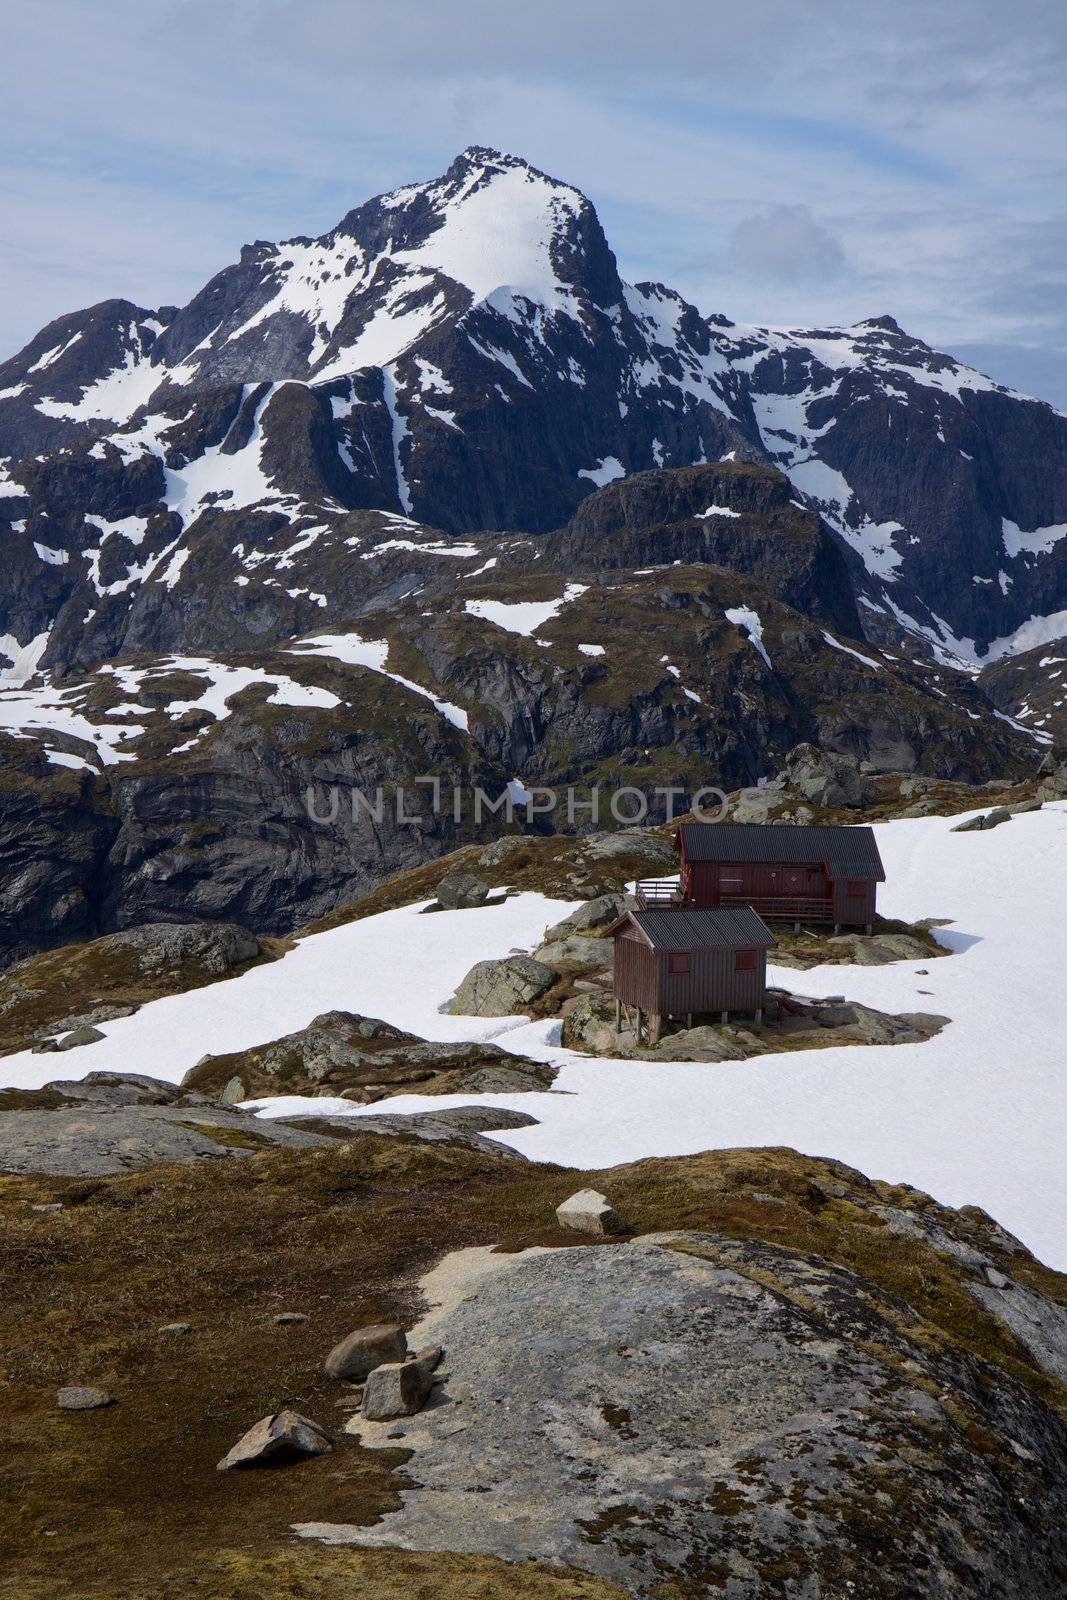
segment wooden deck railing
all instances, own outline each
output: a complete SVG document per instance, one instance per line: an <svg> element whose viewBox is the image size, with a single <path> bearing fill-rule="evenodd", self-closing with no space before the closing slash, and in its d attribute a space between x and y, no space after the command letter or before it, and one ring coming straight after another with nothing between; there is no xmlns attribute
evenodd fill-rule
<svg viewBox="0 0 1067 1600"><path fill-rule="evenodd" d="M763 896L750 894L728 895L720 895L720 904L724 907L751 907L764 917L832 921L834 916L833 901L825 897L797 896Z"/></svg>
<svg viewBox="0 0 1067 1600"><path fill-rule="evenodd" d="M677 907L682 904L681 893L677 879L672 878L638 880L635 890L639 906L643 909L651 909Z"/></svg>

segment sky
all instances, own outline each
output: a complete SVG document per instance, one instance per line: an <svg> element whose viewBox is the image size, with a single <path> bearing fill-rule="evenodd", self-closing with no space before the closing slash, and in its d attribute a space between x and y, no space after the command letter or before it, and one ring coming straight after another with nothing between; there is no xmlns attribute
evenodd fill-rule
<svg viewBox="0 0 1067 1600"><path fill-rule="evenodd" d="M125 297L146 306L183 303L247 241L323 232L369 195L439 174L468 143L508 150L582 189L594 202L627 279L658 278L700 307L741 321L804 326L847 323L888 312L911 332L1006 382L1067 408L1067 7L1057 0L817 0L523 0L49 0L0 0L5 112L0 150L0 359L15 352L50 318L108 297Z"/></svg>

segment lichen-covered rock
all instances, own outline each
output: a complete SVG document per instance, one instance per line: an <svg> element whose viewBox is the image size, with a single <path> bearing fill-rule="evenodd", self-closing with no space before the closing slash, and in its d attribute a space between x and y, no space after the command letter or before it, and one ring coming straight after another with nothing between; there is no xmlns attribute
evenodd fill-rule
<svg viewBox="0 0 1067 1600"><path fill-rule="evenodd" d="M633 904L624 893L609 893L600 895L582 903L570 914L559 922L545 929L543 936L543 944L561 941L595 928L604 928L621 916L628 903Z"/></svg>
<svg viewBox="0 0 1067 1600"><path fill-rule="evenodd" d="M56 1404L59 1409L78 1411L105 1408L115 1403L114 1397L102 1389L90 1386L67 1386L59 1389L56 1396Z"/></svg>
<svg viewBox="0 0 1067 1600"><path fill-rule="evenodd" d="M259 1419L217 1464L218 1472L261 1465L327 1453L333 1448L329 1435L314 1421L291 1410L284 1410Z"/></svg>
<svg viewBox="0 0 1067 1600"><path fill-rule="evenodd" d="M894 933L870 935L852 934L833 936L827 943L849 952L851 959L855 964L864 966L883 965L900 960L929 959L931 953L928 946L921 940L911 935Z"/></svg>
<svg viewBox="0 0 1067 1600"><path fill-rule="evenodd" d="M276 1094L339 1095L365 1103L392 1093L510 1092L549 1087L557 1069L485 1043L428 1041L381 1020L340 1010L319 1015L304 1029L247 1050L201 1060L185 1075L182 1088L214 1096L229 1104Z"/></svg>
<svg viewBox="0 0 1067 1600"><path fill-rule="evenodd" d="M574 1193L556 1207L555 1214L559 1227L594 1235L610 1235L621 1234L626 1231L625 1224L606 1196L598 1191L586 1189Z"/></svg>
<svg viewBox="0 0 1067 1600"><path fill-rule="evenodd" d="M576 934L543 943L534 953L534 958L560 972L588 971L610 969L613 958L613 940Z"/></svg>
<svg viewBox="0 0 1067 1600"><path fill-rule="evenodd" d="M466 873L450 874L440 881L436 889L437 901L441 908L447 910L473 908L483 905L489 894L489 885L472 874Z"/></svg>
<svg viewBox="0 0 1067 1600"><path fill-rule="evenodd" d="M434 1317L432 1335L448 1348L450 1406L426 1409L404 1429L411 1455L401 1505L374 1525L318 1523L296 1530L335 1543L423 1550L476 1549L518 1562L540 1557L592 1572L639 1600L670 1594L722 1594L744 1600L854 1595L863 1600L976 1600L977 1596L1057 1600L1067 1557L1067 1427L1032 1389L955 1351L900 1300L862 1275L802 1250L694 1231L653 1235L597 1248L528 1252L504 1258L460 1303Z"/></svg>
<svg viewBox="0 0 1067 1600"><path fill-rule="evenodd" d="M429 1361L415 1360L408 1362L398 1362L379 1365L367 1375L361 1406L362 1417L371 1421L384 1421L421 1411L433 1388L432 1366Z"/></svg>
<svg viewBox="0 0 1067 1600"><path fill-rule="evenodd" d="M350 1333L331 1350L325 1360L324 1367L328 1377L354 1382L363 1381L374 1368L386 1363L402 1362L407 1352L407 1339L403 1328L397 1324L375 1324L358 1328Z"/></svg>
<svg viewBox="0 0 1067 1600"><path fill-rule="evenodd" d="M554 969L528 955L519 954L496 960L487 960L477 963L462 980L449 1006L450 1014L493 1016L509 1015L520 1012L552 987L559 975Z"/></svg>
<svg viewBox="0 0 1067 1600"><path fill-rule="evenodd" d="M790 787L813 804L830 807L860 807L873 793L873 785L861 774L858 760L850 756L818 748L809 743L802 743L790 750L785 757L784 773Z"/></svg>
<svg viewBox="0 0 1067 1600"><path fill-rule="evenodd" d="M107 936L110 947L135 952L138 967L145 973L153 973L189 962L193 962L215 976L221 976L232 968L255 959L260 951L259 940L245 928L233 923L175 923L160 922L146 924Z"/></svg>

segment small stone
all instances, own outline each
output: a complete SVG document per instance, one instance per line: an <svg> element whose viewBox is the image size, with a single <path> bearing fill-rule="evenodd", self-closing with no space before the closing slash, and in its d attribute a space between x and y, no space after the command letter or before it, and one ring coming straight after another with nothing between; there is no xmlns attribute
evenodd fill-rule
<svg viewBox="0 0 1067 1600"><path fill-rule="evenodd" d="M359 1381L366 1379L374 1369L384 1364L403 1362L407 1352L407 1342L404 1330L396 1324L380 1324L357 1328L331 1350L325 1361L326 1374L332 1378Z"/></svg>
<svg viewBox="0 0 1067 1600"><path fill-rule="evenodd" d="M115 1403L114 1397L100 1389L87 1386L69 1386L58 1389L56 1399L57 1408L67 1410L91 1410L109 1406Z"/></svg>
<svg viewBox="0 0 1067 1600"><path fill-rule="evenodd" d="M623 1221L603 1194L592 1190L582 1190L571 1196L556 1208L556 1218L560 1227L595 1235L623 1234L626 1230Z"/></svg>
<svg viewBox="0 0 1067 1600"><path fill-rule="evenodd" d="M368 1375L361 1408L362 1415L366 1420L387 1421L405 1415L411 1415L421 1410L433 1389L432 1372L419 1359L409 1362L388 1363L378 1366Z"/></svg>
<svg viewBox="0 0 1067 1600"><path fill-rule="evenodd" d="M434 1372L439 1366L444 1354L443 1348L439 1345L432 1345L423 1348L413 1354L412 1358L425 1368L429 1372Z"/></svg>
<svg viewBox="0 0 1067 1600"><path fill-rule="evenodd" d="M358 1410L362 1402L363 1394L363 1385L357 1385L348 1393L338 1398L335 1402L335 1406L339 1409L353 1411Z"/></svg>
<svg viewBox="0 0 1067 1600"><path fill-rule="evenodd" d="M218 1471L254 1466L267 1461L322 1454L332 1450L332 1443L327 1433L314 1421L290 1410L284 1410L261 1419L246 1432L217 1465Z"/></svg>
<svg viewBox="0 0 1067 1600"><path fill-rule="evenodd" d="M307 1322L308 1318L306 1314L295 1312L283 1312L274 1315L272 1320L277 1325L284 1325L299 1324Z"/></svg>
<svg viewBox="0 0 1067 1600"><path fill-rule="evenodd" d="M183 1335L190 1333L192 1330L192 1324L187 1322L177 1322L161 1326L158 1331L162 1334Z"/></svg>
<svg viewBox="0 0 1067 1600"><path fill-rule="evenodd" d="M31 1053L36 1054L53 1053L59 1050L59 1043L53 1038L47 1038L36 1043L32 1046Z"/></svg>
<svg viewBox="0 0 1067 1600"><path fill-rule="evenodd" d="M996 1269L992 1267L985 1267L985 1276L988 1283L991 1287L1000 1290L1006 1289L1009 1285L1009 1281L1007 1277Z"/></svg>
<svg viewBox="0 0 1067 1600"><path fill-rule="evenodd" d="M61 1211L65 1208L61 1202L55 1202L53 1203L35 1203L31 1205L30 1209L39 1213L51 1213Z"/></svg>

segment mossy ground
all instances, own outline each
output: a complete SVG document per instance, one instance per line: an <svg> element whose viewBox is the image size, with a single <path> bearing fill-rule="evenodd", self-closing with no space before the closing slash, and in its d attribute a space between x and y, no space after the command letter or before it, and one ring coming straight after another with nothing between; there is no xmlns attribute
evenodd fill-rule
<svg viewBox="0 0 1067 1600"><path fill-rule="evenodd" d="M1020 1379L1067 1416L1067 1397L966 1294L958 1267L915 1239L892 1234L864 1204L874 1200L921 1212L998 1257L998 1236L981 1213L945 1213L915 1191L870 1185L844 1167L777 1150L723 1152L636 1164L596 1174L499 1162L474 1151L366 1136L310 1152L268 1151L228 1163L172 1167L101 1180L0 1179L0 1365L7 1430L0 1457L0 1596L21 1600L259 1600L356 1594L390 1600L415 1594L602 1598L613 1591L584 1577L457 1557L397 1557L391 1552L338 1552L291 1543L290 1524L300 1520L372 1521L395 1502L404 1482L404 1452L365 1452L344 1436L333 1454L284 1470L218 1475L214 1464L254 1419L285 1404L335 1424L338 1388L322 1376L321 1357L352 1325L388 1317L410 1321L418 1311L417 1278L443 1252L469 1244L575 1244L554 1227L553 1206L579 1186L604 1187L635 1231L688 1226L827 1256L893 1292L922 1318L912 1337L946 1343ZM74 1414L54 1410L54 1391L67 1382L95 1383L119 1400L106 1411ZM1023 1257L1004 1258L1006 1270L1067 1305L1067 1281ZM306 1312L306 1323L276 1326L276 1312ZM157 1332L175 1320L194 1324L185 1337ZM65 1203L58 1213L30 1209L55 1198Z"/></svg>
<svg viewBox="0 0 1067 1600"><path fill-rule="evenodd" d="M25 1048L60 1019L68 1018L102 1004L138 1006L164 995L181 993L218 980L218 975L193 958L146 973L136 951L110 945L106 937L36 954L0 974L0 1054ZM263 936L259 956L220 975L229 979L251 966L276 959L288 945L288 941ZM63 1077L62 1056L56 1056L56 1077Z"/></svg>

